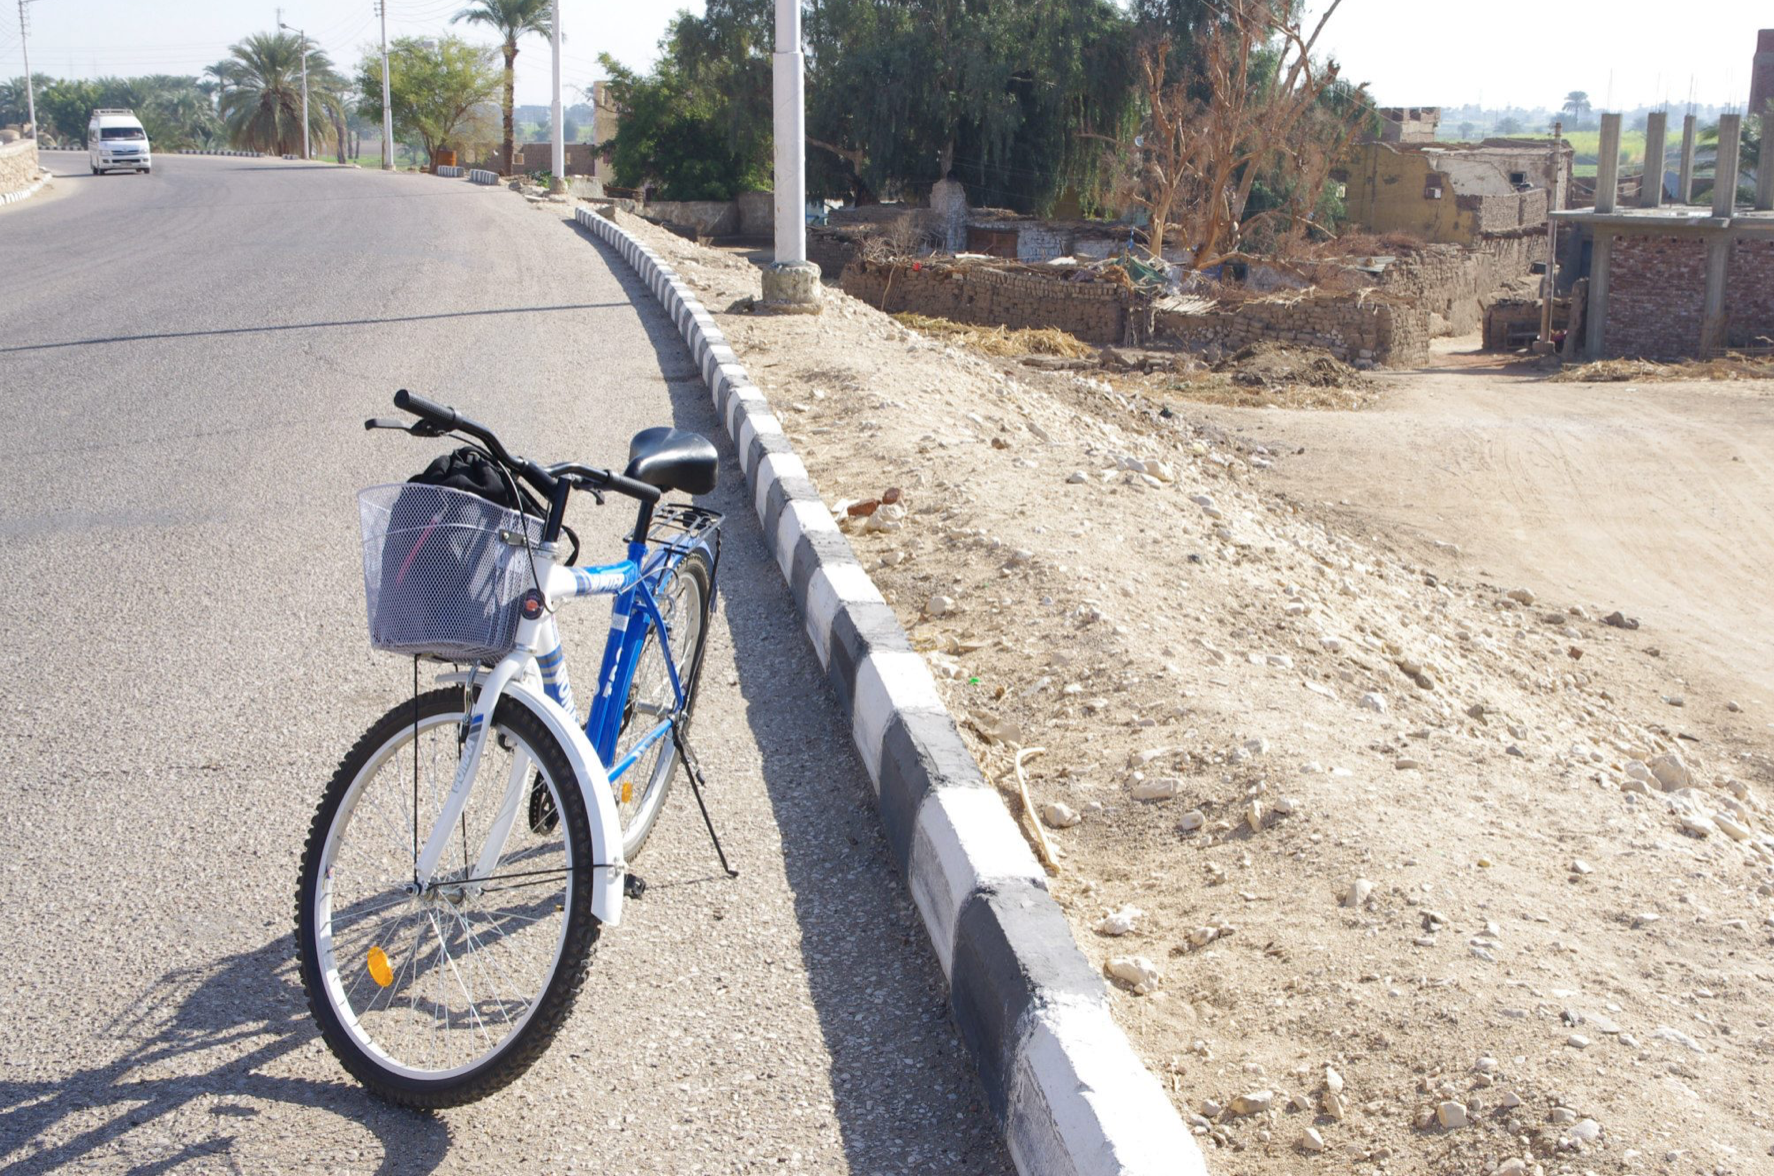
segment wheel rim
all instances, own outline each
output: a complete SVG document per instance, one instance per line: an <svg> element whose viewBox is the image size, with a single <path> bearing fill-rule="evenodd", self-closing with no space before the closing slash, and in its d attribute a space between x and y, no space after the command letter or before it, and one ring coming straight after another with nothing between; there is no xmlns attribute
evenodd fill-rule
<svg viewBox="0 0 1774 1176"><path fill-rule="evenodd" d="M671 714L675 700L665 662L667 647L687 692L690 657L700 638L702 615L699 581L681 568L667 583L656 600L665 626L665 640L652 625L640 650L612 762L620 762L637 742ZM661 739L613 785L619 820L625 835L625 849L631 854L636 847L629 843L630 829L644 830L671 771L675 768L676 750L670 736Z"/></svg>
<svg viewBox="0 0 1774 1176"><path fill-rule="evenodd" d="M408 726L377 750L344 795L329 828L312 900L319 976L326 999L349 1038L382 1068L412 1080L447 1080L461 1076L511 1047L535 1012L559 965L574 899L571 840L563 822L537 833L520 816L511 823L504 850L479 886L468 881L501 808L519 755L524 758L519 794L525 798L539 773L558 809L558 786L524 740L500 726L487 738L478 777L430 891L412 895L414 731ZM419 718L419 840L422 845L455 772L460 715L435 714Z"/></svg>

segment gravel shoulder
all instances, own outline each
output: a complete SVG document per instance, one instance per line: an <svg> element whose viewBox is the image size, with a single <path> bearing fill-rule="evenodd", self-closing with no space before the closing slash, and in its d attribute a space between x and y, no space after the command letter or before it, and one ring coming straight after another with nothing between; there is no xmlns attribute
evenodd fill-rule
<svg viewBox="0 0 1774 1176"><path fill-rule="evenodd" d="M827 501L847 517L851 542L927 659L984 768L1015 812L1014 750L1038 747L1027 782L1059 861L1052 886L1087 954L1112 974L1115 1015L1207 1146L1209 1166L1224 1172L1580 1173L1762 1171L1774 1142L1765 1082L1774 1046L1774 778L1767 703L1747 674L1716 665L1706 634L1745 631L1732 569L1765 561L1766 494L1720 469L1749 463L1763 417L1754 390L1689 392L1735 398L1711 428L1742 451L1663 445L1658 466L1635 469L1663 418L1602 394L1504 389L1445 405L1497 473L1467 459L1450 479L1440 433L1384 419L1436 395L1383 384L1379 408L1366 414L1246 412L1152 400L1083 375L1038 372L926 339L833 289L818 318L753 316L756 269L623 216L695 288L774 405ZM1749 522L1735 537L1688 535L1688 519L1706 511L1709 476ZM1584 570L1638 560L1665 582L1689 576L1690 596L1632 595L1628 575ZM1511 447L1541 451L1526 475ZM1607 478L1578 494L1586 470ZM1590 433L1617 447L1589 453Z"/></svg>

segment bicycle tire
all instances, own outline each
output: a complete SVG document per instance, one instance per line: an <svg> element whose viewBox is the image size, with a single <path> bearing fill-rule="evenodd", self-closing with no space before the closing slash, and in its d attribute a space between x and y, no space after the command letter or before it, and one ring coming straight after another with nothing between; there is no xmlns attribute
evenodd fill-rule
<svg viewBox="0 0 1774 1176"><path fill-rule="evenodd" d="M688 554L676 568L675 577L661 592L660 608L669 626L678 612L695 619L695 628L688 638L680 641L673 659L686 696L683 729L687 732L696 697L712 599L712 566L706 551L698 549ZM618 815L622 822L624 857L632 863L642 848L667 799L678 766L679 752L669 735L658 743L652 768L646 771L643 789L626 799L621 781L615 784ZM637 655L636 672L624 703L624 716L617 740L617 759L623 757L623 734L644 734L634 720L650 712L637 695L650 691L652 710L656 710L661 697L670 700L670 686L659 660L657 680L647 681L642 674L661 645L670 646L661 640L656 626L650 621ZM680 587L687 597L668 609L670 594ZM629 773L641 772L645 760L635 763Z"/></svg>
<svg viewBox="0 0 1774 1176"><path fill-rule="evenodd" d="M560 872L563 896L557 904L551 892L535 895L537 883L505 884L481 912L487 922L476 923L473 916L494 889L429 904L445 913L411 920L415 935L407 997L411 1013L403 1014L396 988L407 972L405 961L386 983L373 962L384 927L399 918L395 934L410 922L408 913L380 914L399 905L398 890L380 882L389 905L364 911L362 927L376 917L367 971L388 995L388 1007L376 1013L377 992L371 989L367 1007L352 1007L340 967L352 954L339 949L353 933L338 928L333 905L338 850L359 807L388 764L403 773L400 751L431 732L446 738L458 731L465 708L462 690L446 687L397 705L371 726L343 758L317 809L303 853L295 911L300 971L310 1010L326 1043L345 1069L375 1094L394 1104L434 1110L477 1101L516 1081L542 1054L568 1019L602 926L591 910L592 872L593 856L588 817L569 759L546 727L525 705L505 698L495 710L483 753L483 772L498 750L529 755L560 815L564 853ZM380 1017L419 1020L419 949L427 924L436 934L437 977L450 965L481 1034L491 1040L482 1012L488 993L477 999L463 972L479 987L485 977L497 1008L499 972L483 957L478 974L468 961L491 950L479 936L516 939L546 921L560 923L550 962L538 965L538 991L515 1019L505 1012L507 1030L488 1052L463 1063L427 1069L397 1060L386 1041L371 1037L365 1022L384 1025ZM547 927L524 950L532 961L549 956ZM438 1000L423 994L435 1051ZM452 915L461 923L455 957L447 948ZM386 834L407 835L408 822L383 822ZM512 916L513 904L540 912L527 919ZM463 878L467 875L468 820L464 816ZM426 901L407 895L413 910L423 911ZM448 1004L442 1006L445 1032L451 1032ZM522 849L516 856L529 865L548 857L525 857ZM392 960L384 953L380 968L389 972ZM522 899L510 895L529 887Z"/></svg>

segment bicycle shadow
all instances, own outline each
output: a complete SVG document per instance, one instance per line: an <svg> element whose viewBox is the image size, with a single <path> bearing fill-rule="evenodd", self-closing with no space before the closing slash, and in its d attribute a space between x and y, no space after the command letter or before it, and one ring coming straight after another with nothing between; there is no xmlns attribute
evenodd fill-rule
<svg viewBox="0 0 1774 1176"><path fill-rule="evenodd" d="M831 1086L842 1146L855 1171L877 1172L1009 1173L1012 1169L970 1059L954 1033L943 977L887 847L867 774L848 736L849 728L802 628L801 618L762 535L737 457L680 336L649 291L617 253L581 226L570 226L600 253L639 312L639 320L657 354L677 426L708 435L721 453L721 484L705 503L725 513L727 535L715 622L729 635L748 727L760 753L764 789L781 839L781 858L794 905L803 970L831 1066ZM722 797L718 746L698 744L712 784L710 802L718 829L732 794ZM692 804L676 818L701 824ZM732 593L739 583L758 590L753 598ZM742 872L762 864L738 861Z"/></svg>
<svg viewBox="0 0 1774 1176"><path fill-rule="evenodd" d="M204 966L168 971L124 1011L96 1032L99 1041L135 1041L117 1060L44 1081L0 1077L0 1170L22 1176L123 1161L131 1173L164 1173L207 1158L226 1166L240 1137L233 1125L261 1115L252 1102L284 1103L331 1113L353 1122L382 1145L380 1161L358 1154L352 1169L386 1174L434 1170L449 1153L450 1131L441 1118L384 1105L352 1083L290 1076L281 1062L317 1037L295 973L293 936L285 935L252 951L231 955ZM177 1115L179 1142L130 1133L160 1125ZM219 1055L194 1069L192 1059L206 1053ZM361 1135L354 1133L353 1147L361 1153Z"/></svg>

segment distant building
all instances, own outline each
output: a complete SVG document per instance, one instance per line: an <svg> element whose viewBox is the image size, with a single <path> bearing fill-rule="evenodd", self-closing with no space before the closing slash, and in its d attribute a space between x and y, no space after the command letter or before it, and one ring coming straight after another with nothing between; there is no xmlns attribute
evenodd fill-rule
<svg viewBox="0 0 1774 1176"><path fill-rule="evenodd" d="M1765 113L1769 102L1774 101L1774 29L1764 29L1759 31L1756 51L1752 57L1750 99L1747 113L1754 115Z"/></svg>
<svg viewBox="0 0 1774 1176"><path fill-rule="evenodd" d="M593 133L591 141L599 145L606 144L615 137L619 126L620 114L611 97L608 81L595 81L593 85Z"/></svg>
<svg viewBox="0 0 1774 1176"><path fill-rule="evenodd" d="M1571 146L1543 140L1487 139L1483 143L1434 145L1384 139L1354 144L1332 177L1343 184L1346 213L1352 223L1379 233L1398 231L1410 232L1430 243L1474 245L1486 237L1544 226L1549 208L1563 207L1573 156ZM1434 108L1409 108L1408 113L1440 115ZM1386 124L1406 129L1412 120Z"/></svg>
<svg viewBox="0 0 1774 1176"><path fill-rule="evenodd" d="M1377 111L1382 123L1378 142L1413 144L1435 142L1441 114L1440 107L1416 107L1412 108L1382 108Z"/></svg>

